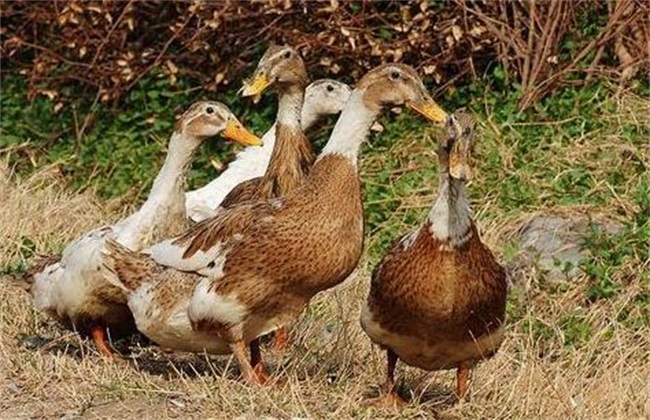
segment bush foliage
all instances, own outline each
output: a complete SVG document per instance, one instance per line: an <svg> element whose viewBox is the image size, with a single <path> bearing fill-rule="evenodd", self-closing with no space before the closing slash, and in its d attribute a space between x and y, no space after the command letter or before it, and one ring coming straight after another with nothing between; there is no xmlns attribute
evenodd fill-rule
<svg viewBox="0 0 650 420"><path fill-rule="evenodd" d="M524 93L519 107L526 108L559 85L578 82L574 74L597 74L626 80L647 66L650 24L650 5L642 0L518 2L418 1L352 2L335 0L316 2L283 0L258 2L83 1L73 0L44 2L6 1L1 3L3 20L1 35L2 56L9 65L27 78L31 96L44 95L57 100L61 108L83 88L100 101L113 101L121 98L143 77L155 69L162 69L173 82L181 76L190 77L210 91L227 84L252 65L269 42L287 42L301 50L313 75L349 75L356 79L364 71L382 62L402 61L415 65L438 83L452 85L468 76L479 74L491 63L499 61L507 77L519 83Z"/></svg>

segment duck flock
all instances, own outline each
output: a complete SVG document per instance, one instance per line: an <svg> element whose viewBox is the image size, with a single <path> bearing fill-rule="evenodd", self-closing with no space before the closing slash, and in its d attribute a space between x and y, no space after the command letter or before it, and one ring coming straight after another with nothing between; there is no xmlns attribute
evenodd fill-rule
<svg viewBox="0 0 650 420"><path fill-rule="evenodd" d="M471 177L470 159L475 123L467 112L447 113L434 102L414 68L401 64L384 64L368 72L352 88L335 80L324 79L308 84L308 74L299 53L293 47L272 45L262 57L252 78L245 82L241 94L256 100L266 89L274 87L279 103L275 124L261 139L247 130L224 104L213 101L194 102L176 123L165 161L144 204L137 212L111 226L100 227L71 242L61 254L34 267L29 286L36 307L75 331L91 337L100 353L110 359L114 354L107 340L139 331L159 346L178 351L234 355L244 380L252 386L271 380L264 368L259 337L274 332L276 347L283 348L288 340L284 328L299 318L315 294L339 285L354 271L362 255L364 236L363 207L358 165L360 149L376 119L387 109L404 106L445 129L438 142L440 177L437 195L425 220L415 229L397 240L373 271L369 295L362 305L360 324L370 340L386 351L387 375L379 404L399 405L405 402L395 392L394 372L398 361L426 370L457 369L456 395L460 400L467 395L470 372L474 364L495 354L502 342L507 289L505 272L481 239L472 218L465 185ZM185 179L196 150L204 141L217 135L248 145L219 177L201 189L185 193ZM303 131L323 116L341 113L326 145L317 156Z"/></svg>

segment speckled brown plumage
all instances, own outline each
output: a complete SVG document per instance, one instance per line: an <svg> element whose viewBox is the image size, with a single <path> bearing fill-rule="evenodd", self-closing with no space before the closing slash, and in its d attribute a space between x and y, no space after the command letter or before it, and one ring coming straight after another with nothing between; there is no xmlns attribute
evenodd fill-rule
<svg viewBox="0 0 650 420"><path fill-rule="evenodd" d="M252 209L251 214L263 214L245 230L241 231L242 238L234 243L228 252L222 277L213 281L210 291L219 295L230 295L234 292L253 318L257 314L276 321L280 325L293 319L302 311L310 298L318 292L334 286L342 281L354 270L361 253L363 241L363 223L360 194L360 186L356 172L348 160L339 156L327 156L316 164L307 184L290 196L273 203L263 204L264 209ZM194 239L187 248L196 251L206 248L211 243L219 242L223 229L217 220L214 224L206 224L202 231L194 233ZM247 342L257 337L260 333L244 326L244 335ZM217 326L206 321L197 323L200 329L218 328L224 334L223 326ZM232 336L233 341L242 338ZM248 324L250 320L245 320L242 324Z"/></svg>
<svg viewBox="0 0 650 420"><path fill-rule="evenodd" d="M302 131L278 123L276 130L276 144L270 159L269 166L264 176L259 178L255 178L240 184L233 189L222 202L221 207L228 208L250 200L255 201L284 196L299 186L305 179L314 161L315 157L311 144Z"/></svg>
<svg viewBox="0 0 650 420"><path fill-rule="evenodd" d="M368 299L368 309L377 323L385 330L398 332L402 335L415 337L432 345L442 342L468 343L493 333L503 325L507 287L504 269L498 263L488 248L481 242L476 227L472 225L471 236L467 242L458 248L449 247L448 241L440 241L431 235L429 222L417 231L416 236L408 246L404 246L404 238L395 244L373 273L370 293ZM411 365L430 370L455 368L459 362L468 360L457 360L451 348L449 353L432 361L415 358L404 361ZM478 353L472 362L490 355Z"/></svg>
<svg viewBox="0 0 650 420"><path fill-rule="evenodd" d="M363 238L363 224L359 181L355 170L346 158L332 155L324 157L315 166L307 184L287 197L251 206L251 212L249 216L236 215L241 219L245 219L249 228L241 232L244 236L229 252L229 257L224 268L225 277L215 281L215 290L231 287L239 287L237 280L226 280L230 276L236 277L238 273L252 273L278 283L283 283L282 287L304 289L300 294L308 295L339 283L353 270L361 250ZM224 223L207 224L205 231L214 233L222 231ZM203 238L196 235L191 247ZM208 243L218 241L216 236L204 241Z"/></svg>
<svg viewBox="0 0 650 420"><path fill-rule="evenodd" d="M397 241L373 272L370 292L361 316L362 327L374 342L387 349L389 369L386 384L387 400L394 402L398 399L394 393L393 371L397 358L410 365L428 370L458 368L457 395L462 398L466 393L469 370L475 363L494 354L502 343L507 289L505 270L501 267L489 249L481 242L478 230L472 220L464 183L471 174L468 162L474 125L470 116L461 113L458 118L451 117L448 137L440 142L439 157L441 168L441 179L438 194L427 220L420 228Z"/></svg>

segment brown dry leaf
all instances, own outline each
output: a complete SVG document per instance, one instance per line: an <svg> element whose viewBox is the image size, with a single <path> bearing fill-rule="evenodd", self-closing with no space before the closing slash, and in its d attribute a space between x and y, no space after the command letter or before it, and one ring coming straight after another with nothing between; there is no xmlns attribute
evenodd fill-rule
<svg viewBox="0 0 650 420"><path fill-rule="evenodd" d="M456 41L460 41L463 35L463 32L460 26L456 25L453 25L451 28L453 37Z"/></svg>
<svg viewBox="0 0 650 420"><path fill-rule="evenodd" d="M52 100L58 96L58 92L57 92L53 90L40 90L38 93L42 95L47 97L48 99Z"/></svg>
<svg viewBox="0 0 650 420"><path fill-rule="evenodd" d="M424 74L428 75L433 74L436 70L437 66L434 64L430 65L427 65L423 67L423 70Z"/></svg>
<svg viewBox="0 0 650 420"><path fill-rule="evenodd" d="M485 27L478 25L476 26L475 26L468 32L474 37L478 37L487 32L487 30Z"/></svg>
<svg viewBox="0 0 650 420"><path fill-rule="evenodd" d="M178 67L170 60L166 60L165 64L169 70L169 72L173 75L177 74L178 72Z"/></svg>

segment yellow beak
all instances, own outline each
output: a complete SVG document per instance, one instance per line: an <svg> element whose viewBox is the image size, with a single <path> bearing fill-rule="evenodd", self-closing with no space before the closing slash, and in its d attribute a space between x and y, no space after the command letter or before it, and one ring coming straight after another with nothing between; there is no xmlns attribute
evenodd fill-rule
<svg viewBox="0 0 650 420"><path fill-rule="evenodd" d="M472 178L472 171L466 157L452 152L450 157L449 168L449 172L452 177L459 180L464 181L470 181Z"/></svg>
<svg viewBox="0 0 650 420"><path fill-rule="evenodd" d="M256 96L260 95L271 83L265 74L257 74L254 78L252 82L245 81L241 93L243 97Z"/></svg>
<svg viewBox="0 0 650 420"><path fill-rule="evenodd" d="M422 101L412 101L407 103L407 106L425 117L430 120L437 123L444 123L449 115L439 106L432 99L428 98Z"/></svg>
<svg viewBox="0 0 650 420"><path fill-rule="evenodd" d="M471 146L470 142L471 134L467 137L463 132L463 128L455 115L450 116L450 117L455 133L456 138L449 157L449 173L454 178L466 182L472 180L472 170L469 161L471 150Z"/></svg>
<svg viewBox="0 0 650 420"><path fill-rule="evenodd" d="M226 125L226 127L222 134L224 137L238 142L245 145L249 145L258 146L262 144L261 139L252 133L242 126L239 122L234 120L230 120Z"/></svg>

